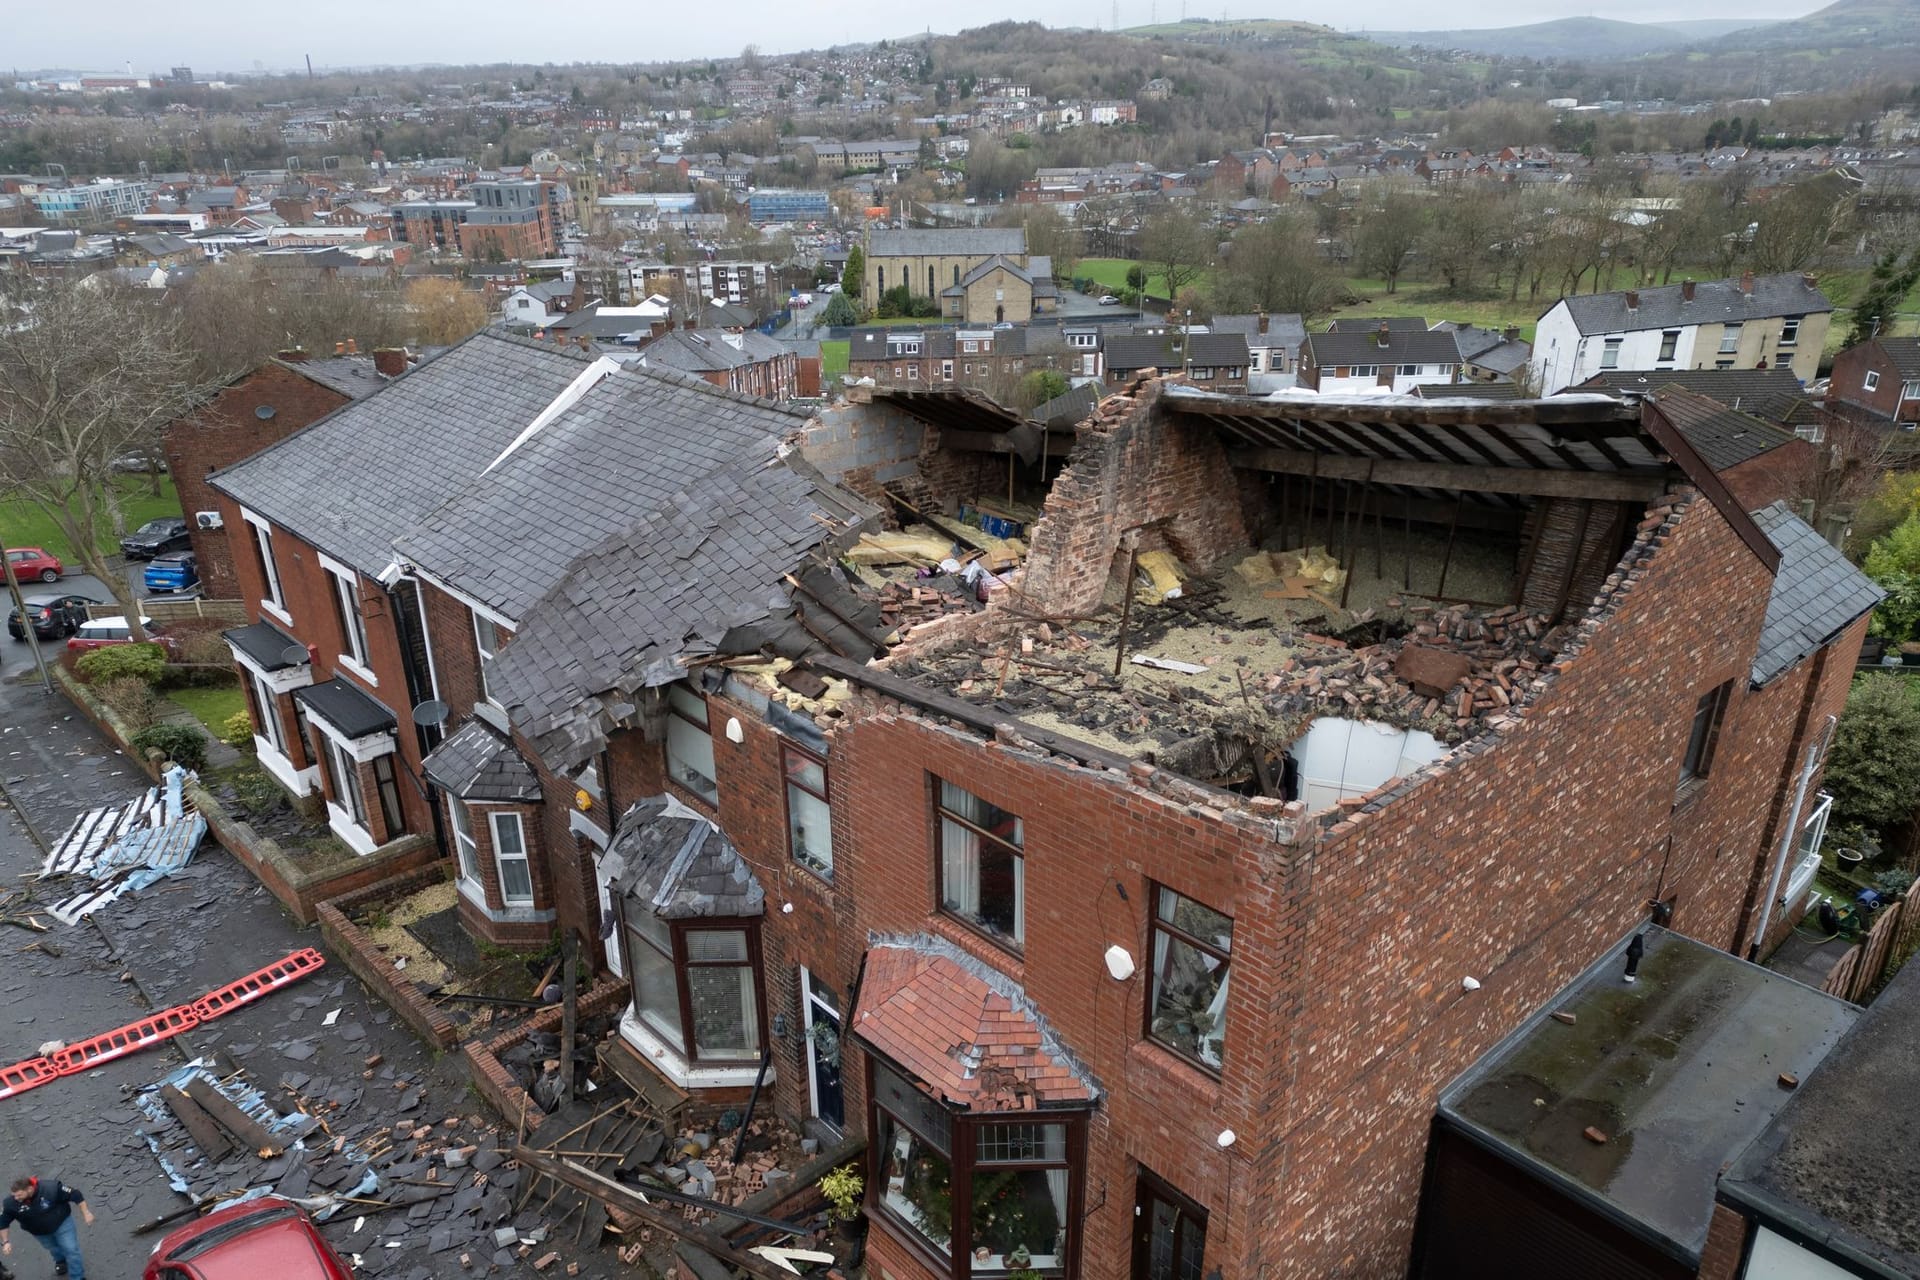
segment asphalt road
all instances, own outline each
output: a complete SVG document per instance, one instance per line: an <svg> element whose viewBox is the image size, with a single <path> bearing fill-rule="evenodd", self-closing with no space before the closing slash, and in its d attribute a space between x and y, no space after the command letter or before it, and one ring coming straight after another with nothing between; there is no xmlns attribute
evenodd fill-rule
<svg viewBox="0 0 1920 1280"><path fill-rule="evenodd" d="M218 1075L243 1068L255 1084L273 1089L287 1071L359 1082L366 1054L381 1053L388 1069L419 1075L425 1092L417 1114L433 1117L479 1114L458 1058L431 1053L339 964L163 1045L0 1101L0 1174L56 1176L85 1191L101 1221L80 1231L90 1275L100 1280L134 1280L158 1236L135 1236L135 1224L184 1207L136 1130L143 1120L130 1098L195 1054L214 1056ZM0 1016L0 1064L33 1058L46 1040L78 1041L137 1020L152 1010L183 1003L302 947L322 945L316 932L299 927L245 869L210 839L185 871L122 899L79 925L42 935L0 925L0 950L9 971L5 1016ZM57 839L78 811L134 797L146 781L61 695L42 692L23 644L0 639L0 874L7 886L26 885L45 904L74 891L62 883L33 884L44 857L35 838ZM389 1212L350 1237L345 1215L325 1228L344 1250L365 1252L381 1274L400 1280L431 1280L487 1273L485 1252L470 1271L458 1267L458 1251L429 1254L425 1230L410 1229L404 1214ZM18 1231L10 1264L23 1280L52 1276L50 1258ZM342 1010L333 1027L322 1027L322 1014Z"/></svg>

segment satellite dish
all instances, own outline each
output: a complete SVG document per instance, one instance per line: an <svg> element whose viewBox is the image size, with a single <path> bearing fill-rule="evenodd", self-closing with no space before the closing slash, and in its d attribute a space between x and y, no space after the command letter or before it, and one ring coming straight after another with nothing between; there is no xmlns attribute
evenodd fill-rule
<svg viewBox="0 0 1920 1280"><path fill-rule="evenodd" d="M446 702L436 699L430 699L415 706L411 713L412 720L417 726L430 727L441 725L446 721L451 709Z"/></svg>
<svg viewBox="0 0 1920 1280"><path fill-rule="evenodd" d="M310 655L306 646L296 643L288 645L283 651L281 659L291 665L307 665L310 661Z"/></svg>

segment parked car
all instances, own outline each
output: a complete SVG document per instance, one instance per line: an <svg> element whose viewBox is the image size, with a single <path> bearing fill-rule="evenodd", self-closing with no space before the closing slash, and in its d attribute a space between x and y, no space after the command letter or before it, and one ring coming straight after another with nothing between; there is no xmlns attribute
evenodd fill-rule
<svg viewBox="0 0 1920 1280"><path fill-rule="evenodd" d="M155 557L147 566L143 579L146 589L153 593L177 593L199 586L196 553L190 550L169 552Z"/></svg>
<svg viewBox="0 0 1920 1280"><path fill-rule="evenodd" d="M291 1200L267 1196L216 1210L166 1236L154 1247L142 1274L144 1280L353 1280L353 1271L326 1242L307 1213Z"/></svg>
<svg viewBox="0 0 1920 1280"><path fill-rule="evenodd" d="M1110 294L1106 294L1098 297L1098 305L1103 306L1111 306L1118 305L1120 300L1117 296Z"/></svg>
<svg viewBox="0 0 1920 1280"><path fill-rule="evenodd" d="M839 283L830 282L825 284L820 287L820 292L827 294L841 293L842 287Z"/></svg>
<svg viewBox="0 0 1920 1280"><path fill-rule="evenodd" d="M168 470L165 460L157 455L149 455L136 453L114 458L110 464L111 470L118 473L139 474L147 474L151 473L166 474Z"/></svg>
<svg viewBox="0 0 1920 1280"><path fill-rule="evenodd" d="M81 652L130 642L131 636L125 617L117 615L83 621L67 641L67 648L71 651ZM150 619L142 618L141 625L146 630L149 639L171 649L172 641Z"/></svg>
<svg viewBox="0 0 1920 1280"><path fill-rule="evenodd" d="M74 634L87 619L87 607L103 602L81 595L27 597L23 602L37 638L51 640ZM9 612L7 628L14 641L25 641L25 632L20 609L16 607Z"/></svg>
<svg viewBox="0 0 1920 1280"><path fill-rule="evenodd" d="M121 540L120 545L123 552L129 559L140 560L151 559L166 552L186 549L192 544L187 522L182 517L162 517L147 522Z"/></svg>
<svg viewBox="0 0 1920 1280"><path fill-rule="evenodd" d="M56 582L64 573L62 562L50 553L40 548L11 548L4 551L17 579L22 582L36 580L48 583Z"/></svg>

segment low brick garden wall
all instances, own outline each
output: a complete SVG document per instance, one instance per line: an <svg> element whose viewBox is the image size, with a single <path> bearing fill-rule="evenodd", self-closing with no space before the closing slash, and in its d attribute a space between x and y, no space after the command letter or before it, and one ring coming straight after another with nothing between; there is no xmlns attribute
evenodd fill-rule
<svg viewBox="0 0 1920 1280"><path fill-rule="evenodd" d="M560 1027L565 1010L557 1004L542 1010L518 1026L486 1039L466 1042L462 1050L476 1089L508 1123L517 1123L524 1114L530 1126L546 1118L546 1113L530 1096L514 1075L501 1061L499 1057L525 1041L532 1031L555 1032ZM630 988L624 979L611 975L581 995L578 1001L578 1017L585 1018L610 1013L621 1008L629 998Z"/></svg>
<svg viewBox="0 0 1920 1280"><path fill-rule="evenodd" d="M360 908L403 896L445 880L446 870L440 865L421 867L319 903L315 911L321 933L349 969L386 1002L406 1024L426 1041L442 1049L452 1048L458 1038L458 1029L444 1011L432 1003L416 983L405 975L352 919L352 913Z"/></svg>

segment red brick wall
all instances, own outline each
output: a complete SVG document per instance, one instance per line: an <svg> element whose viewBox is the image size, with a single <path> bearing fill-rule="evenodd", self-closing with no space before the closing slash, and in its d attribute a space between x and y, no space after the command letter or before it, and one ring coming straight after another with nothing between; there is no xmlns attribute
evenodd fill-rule
<svg viewBox="0 0 1920 1280"><path fill-rule="evenodd" d="M198 415L170 425L163 438L165 459L177 489L182 511L189 522L205 595L211 599L236 599L238 589L229 537L242 529L200 530L194 523L195 512L220 510L220 499L205 482L211 472L249 457L346 403L349 398L271 361L219 391ZM257 408L271 406L275 414L265 421L256 416Z"/></svg>
<svg viewBox="0 0 1920 1280"><path fill-rule="evenodd" d="M1753 511L1779 500L1792 500L1804 494L1811 495L1818 480L1815 470L1824 465L1823 454L1811 442L1798 438L1720 473L1721 477L1744 510Z"/></svg>
<svg viewBox="0 0 1920 1280"><path fill-rule="evenodd" d="M1156 384L1133 399L1124 394L1105 399L1090 424L1082 425L1068 468L1055 481L1031 537L1023 594L1039 611L1066 614L1084 612L1099 601L1126 529L1158 524L1181 560L1201 573L1209 572L1223 556L1248 544L1246 526L1238 504L1222 500L1238 491L1238 479L1212 427L1181 422L1178 416L1155 411L1151 402L1160 394Z"/></svg>

